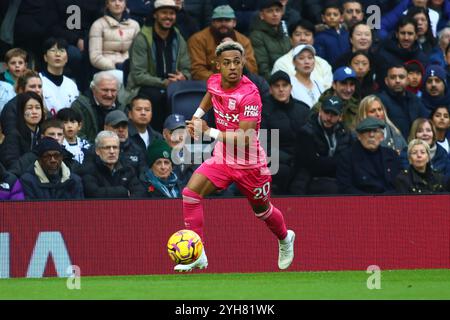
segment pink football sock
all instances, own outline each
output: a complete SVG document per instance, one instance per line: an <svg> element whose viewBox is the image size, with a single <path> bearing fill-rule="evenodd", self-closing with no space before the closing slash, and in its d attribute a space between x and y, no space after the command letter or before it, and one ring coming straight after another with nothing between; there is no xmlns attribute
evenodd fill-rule
<svg viewBox="0 0 450 320"><path fill-rule="evenodd" d="M203 208L201 203L202 197L196 193L186 187L182 190L183 200L183 212L185 227L190 230L192 230L198 234L204 242L203 235Z"/></svg>
<svg viewBox="0 0 450 320"><path fill-rule="evenodd" d="M263 220L271 231L275 234L278 239L281 240L285 239L287 235L287 230L282 213L276 208L271 203L268 210L260 214L255 215L260 219Z"/></svg>

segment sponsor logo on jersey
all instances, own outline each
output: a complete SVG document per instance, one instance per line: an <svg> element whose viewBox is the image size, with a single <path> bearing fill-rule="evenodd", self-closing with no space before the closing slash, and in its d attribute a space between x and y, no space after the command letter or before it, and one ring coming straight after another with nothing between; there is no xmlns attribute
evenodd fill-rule
<svg viewBox="0 0 450 320"><path fill-rule="evenodd" d="M256 106L245 106L244 112L244 116L249 117L258 117L259 115L259 106L255 105Z"/></svg>
<svg viewBox="0 0 450 320"><path fill-rule="evenodd" d="M214 109L215 113L222 118L226 119L226 121L230 121L234 123L235 122L239 122L239 114L231 114L231 115L227 113L225 114L220 111L221 110Z"/></svg>

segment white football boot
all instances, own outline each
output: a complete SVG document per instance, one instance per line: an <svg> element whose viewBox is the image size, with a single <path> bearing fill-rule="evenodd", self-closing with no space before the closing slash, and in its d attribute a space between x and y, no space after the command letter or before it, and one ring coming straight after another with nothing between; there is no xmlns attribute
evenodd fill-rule
<svg viewBox="0 0 450 320"><path fill-rule="evenodd" d="M184 264L179 264L174 267L174 271L181 272L188 272L193 270L194 269L203 269L207 268L208 264L207 256L206 255L205 250L203 247L202 253L198 259L192 263L190 264L182 265Z"/></svg>
<svg viewBox="0 0 450 320"><path fill-rule="evenodd" d="M288 268L291 264L293 260L294 256L294 245L295 235L294 231L290 230L288 230L286 240L289 240L285 243L281 243L283 242L279 240L279 255L278 264L279 268L283 270Z"/></svg>

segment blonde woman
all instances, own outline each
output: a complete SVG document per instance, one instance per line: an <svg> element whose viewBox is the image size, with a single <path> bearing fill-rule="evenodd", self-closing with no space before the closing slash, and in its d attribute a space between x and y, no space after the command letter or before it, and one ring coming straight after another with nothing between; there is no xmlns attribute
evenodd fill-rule
<svg viewBox="0 0 450 320"><path fill-rule="evenodd" d="M450 186L449 181L443 175L432 169L430 164L431 156L431 152L428 143L420 139L414 139L409 142L407 150L409 164L409 168L401 172L396 178L394 184L398 193L413 193L418 194L448 192Z"/></svg>
<svg viewBox="0 0 450 320"><path fill-rule="evenodd" d="M399 155L402 150L406 148L407 144L400 131L392 122L389 118L387 114L386 110L380 98L374 95L369 95L363 99L360 103L358 111L357 124L369 116L374 117L381 120L385 122L386 126L384 130L384 139L381 145L395 150Z"/></svg>
<svg viewBox="0 0 450 320"><path fill-rule="evenodd" d="M123 74L122 70L124 61L129 58L129 49L135 36L139 33L140 29L139 23L130 18L126 6L126 0L105 0L105 15L94 22L90 29L89 38L89 55L90 61L93 67L98 70L113 70L116 77L123 83Z"/></svg>
<svg viewBox="0 0 450 320"><path fill-rule="evenodd" d="M424 118L417 118L411 126L410 133L408 138L408 142L409 142L415 139L420 139L426 142L430 149L430 160L431 168L446 176L446 177L450 177L450 159L445 149L437 143L437 138L435 128L433 123L430 119ZM401 152L401 157L403 168L408 168L408 159L407 150L405 149Z"/></svg>

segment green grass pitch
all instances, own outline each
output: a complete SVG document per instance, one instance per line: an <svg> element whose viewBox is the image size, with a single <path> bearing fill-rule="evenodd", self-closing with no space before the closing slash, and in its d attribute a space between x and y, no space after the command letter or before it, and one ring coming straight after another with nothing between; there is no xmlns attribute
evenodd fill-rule
<svg viewBox="0 0 450 320"><path fill-rule="evenodd" d="M435 269L433 270L409 270L381 271L381 289L368 290L367 281L371 274L361 271L323 272L288 272L245 274L203 274L199 272L185 274L165 275L110 277L81 277L81 290L69 290L66 285L67 278L19 279L6 279L0 280L0 299L115 299L178 300L290 300L313 299L437 299L450 299L450 269Z"/></svg>

